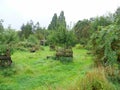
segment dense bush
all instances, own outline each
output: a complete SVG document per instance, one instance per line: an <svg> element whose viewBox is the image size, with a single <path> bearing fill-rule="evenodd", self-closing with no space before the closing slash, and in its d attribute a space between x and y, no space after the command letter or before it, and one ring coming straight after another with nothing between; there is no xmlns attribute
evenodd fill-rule
<svg viewBox="0 0 120 90"><path fill-rule="evenodd" d="M7 29L2 33L0 33L1 35L0 39L1 37L1 42L0 43L3 44L8 44L12 45L18 42L19 40L18 36L16 31L12 29Z"/></svg>
<svg viewBox="0 0 120 90"><path fill-rule="evenodd" d="M30 35L28 38L28 40L27 40L29 43L38 44L38 40L34 35Z"/></svg>
<svg viewBox="0 0 120 90"><path fill-rule="evenodd" d="M9 45L5 44L1 44L0 47L0 55L5 55L7 50L10 50L10 54L13 54L14 50L13 46L11 46L8 44Z"/></svg>
<svg viewBox="0 0 120 90"><path fill-rule="evenodd" d="M96 33L94 33L91 39L92 46L94 53L97 57L97 61L99 61L103 63L103 65L112 65L118 61L120 61L120 26L112 25L106 27L99 29L101 30L96 31Z"/></svg>
<svg viewBox="0 0 120 90"><path fill-rule="evenodd" d="M0 55L7 53L6 52L7 46L5 45L0 45Z"/></svg>
<svg viewBox="0 0 120 90"><path fill-rule="evenodd" d="M84 46L80 44L76 44L75 48L78 49L82 49Z"/></svg>
<svg viewBox="0 0 120 90"><path fill-rule="evenodd" d="M23 41L20 41L20 42L16 44L15 49L14 47L15 50L26 51L33 50L31 49L39 50L40 46L38 44L26 41L21 42Z"/></svg>
<svg viewBox="0 0 120 90"><path fill-rule="evenodd" d="M119 83L120 81L120 71L117 64L115 64L114 67L109 66L105 67L105 73L108 80L114 83Z"/></svg>

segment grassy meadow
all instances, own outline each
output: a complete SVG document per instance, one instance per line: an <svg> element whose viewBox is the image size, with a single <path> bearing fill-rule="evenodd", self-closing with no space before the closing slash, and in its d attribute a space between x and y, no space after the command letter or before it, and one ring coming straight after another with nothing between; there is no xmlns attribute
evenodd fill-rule
<svg viewBox="0 0 120 90"><path fill-rule="evenodd" d="M47 59L46 56L53 56L55 55L55 51L51 51L50 52L49 47L44 47L43 46L44 50L40 50L34 53L27 52L23 51L16 51L12 56L13 63L11 67L2 68L1 66L0 70L0 90L66 90L70 88L78 79L84 77L86 73L87 72L92 68L93 64L93 56L87 54L88 51L84 49L79 49L73 48L74 55L73 58L73 62L65 63L63 63L58 60L54 60L51 58Z"/></svg>

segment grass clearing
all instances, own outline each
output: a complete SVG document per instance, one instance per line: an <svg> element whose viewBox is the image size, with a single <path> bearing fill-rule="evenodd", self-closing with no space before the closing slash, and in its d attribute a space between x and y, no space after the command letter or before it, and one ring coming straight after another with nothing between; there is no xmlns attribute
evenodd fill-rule
<svg viewBox="0 0 120 90"><path fill-rule="evenodd" d="M50 47L44 47L44 50L35 52L35 53L26 52L16 51L12 56L13 64L11 67L7 68L0 68L0 90L46 90L50 89L52 90L56 90L60 89L65 90L69 87L70 84L75 82L79 77L83 77L84 76L86 72L90 70L92 65L93 65L92 56L86 54L87 52L87 50L83 49L77 49L73 48L74 55L73 62L68 63L64 64L62 63L58 60L46 59L46 56L50 55L54 55L55 53L54 51L50 51L49 48Z"/></svg>

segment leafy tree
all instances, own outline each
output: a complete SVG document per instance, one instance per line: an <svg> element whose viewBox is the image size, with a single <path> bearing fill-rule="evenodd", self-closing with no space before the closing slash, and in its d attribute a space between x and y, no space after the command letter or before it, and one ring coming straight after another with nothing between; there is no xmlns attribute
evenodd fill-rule
<svg viewBox="0 0 120 90"><path fill-rule="evenodd" d="M77 22L73 29L76 35L78 42L80 42L82 44L86 44L88 39L89 39L90 35L90 31L91 27L90 25L90 21L86 19L85 19L81 21L79 21Z"/></svg>
<svg viewBox="0 0 120 90"><path fill-rule="evenodd" d="M71 30L72 31L67 31L66 40L67 41L66 44L67 47L72 46L73 46L77 43L77 39L73 31Z"/></svg>
<svg viewBox="0 0 120 90"><path fill-rule="evenodd" d="M12 29L7 29L4 31L3 42L3 43L8 44L14 44L18 42L19 40L19 39L18 35L16 31Z"/></svg>
<svg viewBox="0 0 120 90"><path fill-rule="evenodd" d="M91 20L92 31L91 32L97 31L97 30L100 26L104 26L102 27L107 26L111 24L112 24L113 21L110 19L110 16L101 16L99 17L93 18L92 22Z"/></svg>
<svg viewBox="0 0 120 90"><path fill-rule="evenodd" d="M25 38L27 39L29 36L29 35L33 33L33 30L32 23L30 23L28 22L25 26L24 23L21 27L21 31L20 35Z"/></svg>
<svg viewBox="0 0 120 90"><path fill-rule="evenodd" d="M64 44L68 41L66 41L66 37L67 33L66 28L65 28L61 26L62 27L59 27L57 34L56 32L57 38L56 36L57 40L56 42L60 45L66 45Z"/></svg>
<svg viewBox="0 0 120 90"><path fill-rule="evenodd" d="M47 40L49 44L56 44L57 38L56 39L57 35L57 32L53 31L49 31L48 33L49 33L47 37Z"/></svg>
<svg viewBox="0 0 120 90"><path fill-rule="evenodd" d="M33 45L38 44L38 40L34 35L30 35L28 38L28 42L35 44Z"/></svg>
<svg viewBox="0 0 120 90"><path fill-rule="evenodd" d="M7 48L9 48L12 54L14 49L15 49L15 45L17 44L19 40L18 33L14 30L10 28L6 29L2 32L0 39L0 53L1 53L5 54Z"/></svg>
<svg viewBox="0 0 120 90"><path fill-rule="evenodd" d="M35 26L34 24L35 27L34 32L34 33L36 37L40 40L46 39L46 38L48 34L47 30L44 28L40 27L40 25L38 21Z"/></svg>
<svg viewBox="0 0 120 90"><path fill-rule="evenodd" d="M89 20L86 19L78 21L74 27L73 29L75 33L78 40L78 42L80 42L82 44L86 45L90 39L91 35L99 29L99 27L102 27L100 26L104 27L109 25L113 23L113 21L110 17L110 15L108 16L102 16L94 18L92 18Z"/></svg>
<svg viewBox="0 0 120 90"><path fill-rule="evenodd" d="M39 22L37 22L35 26L35 30L34 33L36 37L40 40L42 40L44 37L42 30L43 30L40 26Z"/></svg>

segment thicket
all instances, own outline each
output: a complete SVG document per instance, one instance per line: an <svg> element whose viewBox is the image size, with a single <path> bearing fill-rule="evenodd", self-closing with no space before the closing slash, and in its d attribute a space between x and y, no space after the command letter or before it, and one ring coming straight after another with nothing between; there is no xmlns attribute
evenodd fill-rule
<svg viewBox="0 0 120 90"><path fill-rule="evenodd" d="M120 79L119 75L120 77L120 24L119 26L120 18L120 8L118 8L116 12L113 15L112 22L113 20L113 22L106 25L106 24L103 26L97 26L96 32L95 30L90 39L90 40L92 47L91 49L96 58L94 59L95 61L95 65L99 66L102 65L106 68L109 67L107 71L106 72L106 78L113 83L118 83L116 84L120 83L119 81Z"/></svg>
<svg viewBox="0 0 120 90"><path fill-rule="evenodd" d="M14 30L10 28L4 29L4 27L0 34L0 54L4 54L6 51L6 49L9 49L11 53L12 54L14 50L15 47L14 47L16 43L20 42L19 41L19 38L17 32Z"/></svg>
<svg viewBox="0 0 120 90"><path fill-rule="evenodd" d="M116 25L110 25L108 26L103 28L102 26L101 29L97 31L95 31L97 32L93 34L91 38L92 48L94 53L97 57L97 60L101 62L105 65L112 65L116 63L118 61L120 61L120 26Z"/></svg>

